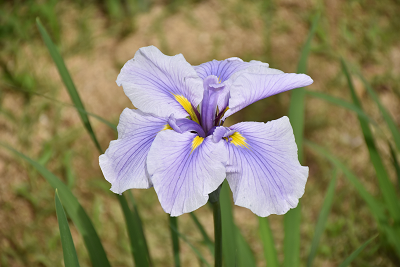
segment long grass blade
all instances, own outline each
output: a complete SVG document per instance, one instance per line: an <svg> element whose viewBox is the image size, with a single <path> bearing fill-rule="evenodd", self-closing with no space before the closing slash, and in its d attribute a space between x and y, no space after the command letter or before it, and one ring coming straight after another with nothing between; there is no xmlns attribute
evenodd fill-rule
<svg viewBox="0 0 400 267"><path fill-rule="evenodd" d="M84 106L81 100L69 73L65 65L64 61L53 42L41 22L39 18L37 18L36 23L41 35L44 42L47 47L52 58L56 66L64 84L69 94L72 101L77 108L80 117L92 140L99 151L102 151L99 143L94 133L87 115L87 114L81 110L85 110Z"/></svg>
<svg viewBox="0 0 400 267"><path fill-rule="evenodd" d="M392 161L392 163L396 172L398 186L400 189L400 166L397 158L396 153L393 148L391 144L389 143L390 150Z"/></svg>
<svg viewBox="0 0 400 267"><path fill-rule="evenodd" d="M277 255L277 253L273 236L273 234L270 227L268 218L265 218L259 217L259 222L260 236L263 244L264 252L264 256L266 260L267 264L268 267L279 267L279 263Z"/></svg>
<svg viewBox="0 0 400 267"><path fill-rule="evenodd" d="M371 130L366 120L360 116L358 117L360 124L364 137L369 153L371 161L375 169L376 174L378 179L378 183L385 202L392 217L397 223L400 223L400 209L399 205L394 188L390 180L376 146L374 138ZM346 64L342 58L341 62L343 71L346 77L353 101L353 103L361 109L362 109L361 103L356 93L349 73Z"/></svg>
<svg viewBox="0 0 400 267"><path fill-rule="evenodd" d="M206 265L206 266L211 267L209 263L205 259L202 255L191 243L186 237L175 228L174 229L173 225L170 225L172 231L174 231L183 241L189 245L192 250L197 256L200 261Z"/></svg>
<svg viewBox="0 0 400 267"><path fill-rule="evenodd" d="M237 231L236 231L233 219L233 214L231 200L229 191L230 191L228 183L224 180L220 193L221 216L222 224L222 248L223 254L224 266L228 267L229 266L237 266L236 259L237 261L237 255L236 251L237 247L236 242L236 235Z"/></svg>
<svg viewBox="0 0 400 267"><path fill-rule="evenodd" d="M339 267L345 267L349 266L352 261L356 258L357 258L360 253L364 250L366 246L374 240L377 236L377 235L368 240L358 248L347 258L346 258L344 262L339 265Z"/></svg>
<svg viewBox="0 0 400 267"><path fill-rule="evenodd" d="M337 173L336 168L333 173L333 179L330 181L321 210L319 216L315 229L314 235L308 259L307 266L311 267L314 259L317 252L318 245L326 224L333 200L335 189L337 178Z"/></svg>
<svg viewBox="0 0 400 267"><path fill-rule="evenodd" d="M333 104L347 109L354 112L358 115L362 117L370 123L377 127L378 127L377 123L361 109L352 103L350 103L342 99L334 97L330 95L324 93L313 91L306 90L306 94L329 102Z"/></svg>
<svg viewBox="0 0 400 267"><path fill-rule="evenodd" d="M86 247L88 250L89 256L94 267L110 267L106 254L99 237L90 219L85 211L76 198L65 184L56 176L39 163L5 144L0 144L4 147L27 162L37 170L50 184L53 188L58 190L59 196L69 216L82 236Z"/></svg>
<svg viewBox="0 0 400 267"><path fill-rule="evenodd" d="M175 267L179 267L181 266L180 262L180 258L179 237L177 233L178 229L178 224L177 217L169 217L170 228L171 232L172 246L173 251L174 265Z"/></svg>
<svg viewBox="0 0 400 267"><path fill-rule="evenodd" d="M123 212L127 227L129 239L130 239L132 256L136 266L144 266L142 267L150 266L149 261L146 250L145 245L141 239L141 235L140 230L135 219L134 215L129 207L128 203L124 195L117 195L119 201Z"/></svg>
<svg viewBox="0 0 400 267"><path fill-rule="evenodd" d="M55 203L56 211L61 239L63 251L64 261L64 265L67 267L80 267L79 263L75 248L67 219L63 207L59 198L57 190L55 192Z"/></svg>
<svg viewBox="0 0 400 267"><path fill-rule="evenodd" d="M335 167L341 170L347 179L354 187L369 207L373 216L374 216L378 223L383 224L387 223L385 212L385 207L368 192L355 174L343 164L340 160L335 157L329 152L323 148L316 144L306 140L305 145L310 148L314 151L328 159Z"/></svg>
<svg viewBox="0 0 400 267"><path fill-rule="evenodd" d="M46 99L51 101L52 104L57 104L68 107L71 107L83 112L92 117L103 123L113 130L117 132L117 126L114 124L96 114L89 112L72 104L67 103L60 101L57 99L49 96L43 93L36 92L32 92L22 88L17 87L11 84L3 82L0 81L0 86L3 84L9 87L16 88L16 90L23 91L23 92L42 97ZM0 106L0 112L7 112L3 110L2 110ZM6 114L6 116L12 116L12 114Z"/></svg>
<svg viewBox="0 0 400 267"><path fill-rule="evenodd" d="M241 233L239 228L235 225L236 236L237 252L237 266L240 267L256 267L256 262L254 256L254 255L248 243L245 239Z"/></svg>
<svg viewBox="0 0 400 267"><path fill-rule="evenodd" d="M299 265L300 255L300 234L301 212L301 203L299 202L298 206L285 214L284 219L284 267L295 267ZM305 88L297 88L291 94L291 98L289 110L289 116L293 129L298 150L299 161L303 163L303 140L305 104L304 102L305 98ZM303 47L300 58L297 71L299 73L307 73L307 62L310 51L311 41L315 34L320 14L318 13L313 20L307 39Z"/></svg>
<svg viewBox="0 0 400 267"><path fill-rule="evenodd" d="M390 114L381 102L378 96L375 92L374 90L368 82L363 75L359 74L359 76L364 84L364 85L368 92L371 97L377 105L388 127L391 132L394 141L396 145L397 150L400 152L400 131L396 123Z"/></svg>
<svg viewBox="0 0 400 267"><path fill-rule="evenodd" d="M207 246L210 251L211 254L214 255L214 242L210 239L203 226L194 213L195 212L191 212L190 215L193 221L201 234L202 235L204 244Z"/></svg>
<svg viewBox="0 0 400 267"><path fill-rule="evenodd" d="M134 223L133 227L138 232L137 236L138 236L137 242L142 246L145 251L145 253L147 256L149 263L150 266L152 266L151 258L146 238L144 233L142 220L135 200L131 191L132 190L128 190L126 193L128 196L129 201L131 204L133 209Z"/></svg>

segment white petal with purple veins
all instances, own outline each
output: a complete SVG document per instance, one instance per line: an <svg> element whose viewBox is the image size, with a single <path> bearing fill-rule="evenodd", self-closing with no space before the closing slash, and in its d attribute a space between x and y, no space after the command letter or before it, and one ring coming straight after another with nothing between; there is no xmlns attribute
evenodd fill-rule
<svg viewBox="0 0 400 267"><path fill-rule="evenodd" d="M246 69L253 66L260 65L265 66L263 67L268 67L268 64L259 61L255 61L245 62L241 59L236 57L232 57L221 61L215 60L210 61L194 67L200 77L203 79L211 75L217 76L221 83L229 79L235 73Z"/></svg>
<svg viewBox="0 0 400 267"><path fill-rule="evenodd" d="M177 118L187 117L188 113L177 100L175 96L181 96L185 98L196 107L200 103L203 93L202 80L197 74L193 67L186 61L182 54L171 56L166 56L154 46L141 48L136 52L135 57L127 62L122 69L116 81L119 86L123 86L125 94L129 97L135 107L147 113L155 114L156 116L167 117L174 113Z"/></svg>
<svg viewBox="0 0 400 267"><path fill-rule="evenodd" d="M160 202L164 210L172 216L176 216L193 211L206 204L209 197L208 194L216 190L226 177L225 166L227 158L227 152L222 141L218 143L213 142L211 136L201 140L197 135L189 132L179 133L172 131L163 131L158 134L150 150L147 161L147 168Z"/></svg>
<svg viewBox="0 0 400 267"><path fill-rule="evenodd" d="M279 93L293 89L310 85L313 81L310 77L304 74L285 73L283 74L268 74L268 75L256 73L243 73L235 79L230 87L229 109L225 114L223 118L225 118L253 103L257 101Z"/></svg>
<svg viewBox="0 0 400 267"><path fill-rule="evenodd" d="M229 128L236 131L241 135L241 142L246 145L238 145L240 142L225 141L224 143L229 152L229 158L227 166L227 179L233 193L235 204L241 206L248 208L259 216L263 217L273 214L285 214L289 209L297 207L298 199L303 195L308 175L308 167L301 166L298 160L297 149L291 125L287 117L284 117L267 123L249 122L244 122L235 125Z"/></svg>
<svg viewBox="0 0 400 267"><path fill-rule="evenodd" d="M106 180L112 184L111 191L120 194L128 189L135 188L150 188L152 185L146 170L146 159L152 143L158 133L164 128L167 123L167 119L159 118L149 114L146 114L138 110L133 110L126 108L121 114L118 126L118 139L110 142L110 145L104 154L99 157L100 166Z"/></svg>

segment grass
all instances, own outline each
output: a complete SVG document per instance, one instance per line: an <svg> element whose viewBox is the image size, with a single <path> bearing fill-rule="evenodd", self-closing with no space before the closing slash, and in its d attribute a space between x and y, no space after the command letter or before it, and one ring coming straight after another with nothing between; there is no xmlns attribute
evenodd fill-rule
<svg viewBox="0 0 400 267"><path fill-rule="evenodd" d="M292 5L272 1L268 2L254 0L244 7L240 1L231 1L226 4L188 2L178 9L176 3L155 3L151 6L143 0L132 18L129 0L117 6L113 0L104 5L96 2L57 4L53 1L44 1L40 8L34 1L18 6L2 2L1 10L8 16L1 16L0 50L0 128L2 140L28 155L57 175L77 197L93 222L112 266L132 266L131 248L122 212L117 201L108 192L108 186L98 169L96 148L81 125L79 114L85 110L71 108L68 97L35 27L34 19L39 16L58 46L87 110L116 124L121 110L130 104L114 81L122 64L141 46L152 44L168 48L170 54L182 53L194 65L215 57L221 59L232 56L263 60L286 72L294 72L315 11L320 9L321 17L311 47L308 72L315 82L308 90L326 94L351 103L352 99L338 61L338 55L342 55L363 74L372 85L385 108L392 114L399 114L398 66L396 62L399 19L395 16L400 8L394 4L383 4L371 1L338 3L335 7L330 1L323 4L299 3ZM53 201L54 191L41 177L38 172L1 149L0 171L2 179L0 190L2 210L0 217L0 266L57 266L62 258L62 251ZM306 138L325 147L345 164L369 193L383 202L378 183L358 126L357 114L307 96L304 126ZM314 267L326 262L336 266L377 232L378 226L362 195L348 183L344 175L339 175L331 210L326 220L326 228L315 251ZM301 243L299 253L302 265L307 262L317 221L326 190L331 179L331 166L321 157L305 149L304 158L311 171L302 204ZM133 194L140 210L154 266L173 266L172 248L159 245L170 243L170 229L168 221L160 207L153 191L134 190ZM199 265L198 252L209 263L213 262L209 247L204 244L204 233L192 230L198 228L189 215L179 218L179 233L186 237L187 242L181 242L181 266ZM268 121L287 114L289 94L282 94L260 102L234 117L231 122L242 120ZM353 262L354 266L395 266L399 263L391 244L380 235L369 244ZM246 210L234 206L233 213L236 223L255 254L256 266L264 266L263 247L258 228L258 219ZM387 128L378 108L369 97L361 79L353 75L354 86L365 112L382 130L384 135L390 138L393 127ZM283 262L283 240L282 217L272 216L268 219L278 253L276 261ZM115 131L88 115L101 145L104 149L115 136ZM72 234L81 266L90 266L89 255L74 225L70 224ZM392 155L385 139L377 134L376 145L385 167L391 166ZM211 238L210 210L205 207L194 212ZM395 171L388 171L389 180L394 184L397 178ZM352 104L348 109L357 110L359 116L364 114ZM393 155L400 156L393 141ZM161 16L157 12L167 10ZM22 233L25 228L30 235Z"/></svg>

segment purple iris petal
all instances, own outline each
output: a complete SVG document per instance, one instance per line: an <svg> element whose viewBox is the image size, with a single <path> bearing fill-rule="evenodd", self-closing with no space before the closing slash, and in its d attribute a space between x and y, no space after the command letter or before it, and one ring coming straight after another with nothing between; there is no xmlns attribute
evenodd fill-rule
<svg viewBox="0 0 400 267"><path fill-rule="evenodd" d="M234 73L255 65L262 65L268 67L268 63L263 63L259 61L244 62L241 58L233 57L221 61L213 60L194 67L199 76L203 79L211 75L218 76L221 83L222 83L230 78Z"/></svg>
<svg viewBox="0 0 400 267"><path fill-rule="evenodd" d="M152 184L146 172L146 159L152 143L157 133L162 130L167 122L167 119L158 118L142 112L138 110L133 110L126 108L121 114L118 126L118 140L111 141L109 147L104 154L99 157L99 164L106 180L112 184L111 191L120 194L126 190L132 188L150 188Z"/></svg>
<svg viewBox="0 0 400 267"><path fill-rule="evenodd" d="M236 131L229 129L231 128L221 126L219 127L215 127L215 129L212 133L213 142L216 143L217 143L224 137L226 137L231 135Z"/></svg>
<svg viewBox="0 0 400 267"><path fill-rule="evenodd" d="M212 75L203 80L203 86L204 90L202 103L201 108L201 123L203 128L206 133L215 125L215 121L217 106L218 99L221 92L224 88L224 84L218 83L218 78Z"/></svg>
<svg viewBox="0 0 400 267"><path fill-rule="evenodd" d="M189 131L193 131L198 133L198 135L204 138L206 136L204 131L199 124L191 120L185 118L181 119L175 119L174 115L172 114L169 119L168 123L173 129L174 130L179 133L183 133Z"/></svg>
<svg viewBox="0 0 400 267"><path fill-rule="evenodd" d="M308 176L308 167L301 166L297 157L297 148L294 137L292 128L287 117L284 117L267 123L247 122L243 122L232 126L231 129L237 131L243 137L248 147L235 145L233 142L224 142L229 152L229 158L227 166L227 179L232 190L235 204L241 206L251 209L257 215L263 217L273 214L285 214L289 209L297 206L299 198L303 195L306 181Z"/></svg>
<svg viewBox="0 0 400 267"><path fill-rule="evenodd" d="M303 195L309 169L300 165L297 156L297 148L290 123L287 117L267 123L246 122L223 128L222 123L225 118L252 103L272 95L292 89L309 85L314 81L305 74L285 74L278 70L269 68L268 64L257 61L245 62L238 58L231 58L221 61L215 60L193 67L180 54L172 57L163 54L154 46L139 49L134 58L126 63L118 76L117 84L122 85L126 94L138 110L124 109L118 127L118 140L112 141L105 153L99 157L100 166L106 179L112 184L111 190L116 193L121 193L130 188L149 188L153 185L164 210L174 216L193 211L206 203L210 193L217 189L226 176L233 193L235 204L251 209L256 215L282 214L297 206L299 198ZM201 102L200 113L197 109Z"/></svg>
<svg viewBox="0 0 400 267"><path fill-rule="evenodd" d="M190 212L206 204L208 199L208 194L216 190L226 177L225 166L227 154L223 142L217 144L213 143L210 136L204 139L202 143L193 150L193 144L194 140L200 138L194 134L187 132L180 134L174 131L162 131L157 136L150 150L147 160L147 167L156 192L164 211L174 216L178 216L184 213Z"/></svg>
<svg viewBox="0 0 400 267"><path fill-rule="evenodd" d="M283 74L269 74L269 75L250 73L243 73L237 77L230 87L229 109L223 117L223 119L251 104L257 101L276 94L293 89L310 85L313 81L310 77L304 74L285 73Z"/></svg>
<svg viewBox="0 0 400 267"><path fill-rule="evenodd" d="M186 97L185 98L196 107L201 101L203 92L202 85L202 80L197 74L193 67L189 64L181 54L173 56L167 56L162 53L154 46L150 46L139 49L136 53L134 58L125 64L117 78L117 85L123 86L125 94L129 97L135 107L139 108L144 112L163 117L168 117L172 114L179 118L186 117L188 113L184 110L181 104L177 101L174 95Z"/></svg>

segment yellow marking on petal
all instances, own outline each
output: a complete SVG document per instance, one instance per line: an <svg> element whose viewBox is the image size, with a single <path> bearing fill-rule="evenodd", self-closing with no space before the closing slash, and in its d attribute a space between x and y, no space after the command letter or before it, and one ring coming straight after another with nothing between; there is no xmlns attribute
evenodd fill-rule
<svg viewBox="0 0 400 267"><path fill-rule="evenodd" d="M188 99L181 95L177 95L173 94L175 98L178 102L185 110L187 112L188 112L192 120L200 124L197 117L195 112L191 104L188 100Z"/></svg>
<svg viewBox="0 0 400 267"><path fill-rule="evenodd" d="M193 139L192 144L192 148L191 153L199 146L201 145L204 140L204 138L202 137L197 136Z"/></svg>
<svg viewBox="0 0 400 267"><path fill-rule="evenodd" d="M236 146L239 146L249 148L247 143L246 142L246 138L241 135L240 133L236 132L230 136L230 142Z"/></svg>
<svg viewBox="0 0 400 267"><path fill-rule="evenodd" d="M160 131L169 130L173 130L173 128L167 123L168 124L164 125L164 128Z"/></svg>

